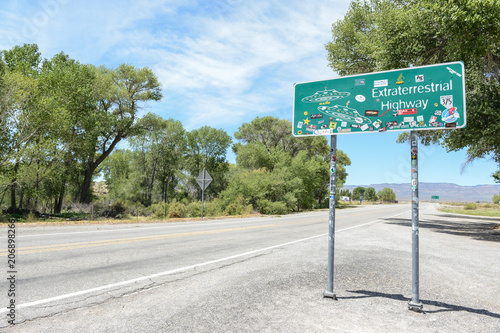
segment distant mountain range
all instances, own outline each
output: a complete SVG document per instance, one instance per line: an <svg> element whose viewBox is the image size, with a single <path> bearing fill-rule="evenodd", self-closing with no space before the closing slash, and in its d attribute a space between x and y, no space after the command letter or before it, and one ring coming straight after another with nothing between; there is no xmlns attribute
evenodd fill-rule
<svg viewBox="0 0 500 333"><path fill-rule="evenodd" d="M431 201L431 196L439 196L439 202L473 202L478 201L487 202L491 202L494 194L500 194L500 184L496 185L461 186L456 184L446 183L427 183L421 182L419 185L419 197L420 201ZM386 187L390 188L396 193L396 200L401 201L410 200L411 194L411 183L397 184L391 184L385 183L383 184L359 185L344 185L343 189L348 189L352 192L353 189L360 186L367 188L368 187L373 187L377 192Z"/></svg>

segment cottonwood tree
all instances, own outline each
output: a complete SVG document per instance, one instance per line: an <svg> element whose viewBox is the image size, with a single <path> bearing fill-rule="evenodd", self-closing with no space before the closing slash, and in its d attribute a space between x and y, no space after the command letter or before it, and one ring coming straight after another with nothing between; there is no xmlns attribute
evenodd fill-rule
<svg viewBox="0 0 500 333"><path fill-rule="evenodd" d="M257 117L252 122L243 124L235 134L235 138L241 141L233 145L233 150L237 155L236 160L238 168L234 171L229 183L228 188L224 193L226 201L235 200L238 193L246 193L245 199L255 208L264 213L268 213L266 206L273 202L276 207L274 213L281 213L292 210L309 209L320 206L328 196L329 172L329 148L325 137L296 138L292 136L292 124L287 120L281 120L274 117ZM337 153L337 187L341 187L347 175L345 166L350 164L350 160L340 149Z"/></svg>
<svg viewBox="0 0 500 333"><path fill-rule="evenodd" d="M127 200L140 201L142 195L135 193L135 179L133 176L132 162L135 154L129 149L117 149L102 163L101 172L108 190L108 198L115 200L116 199L123 199Z"/></svg>
<svg viewBox="0 0 500 333"><path fill-rule="evenodd" d="M357 187L352 191L353 200L358 200L365 195L366 189L367 188L361 187Z"/></svg>
<svg viewBox="0 0 500 333"><path fill-rule="evenodd" d="M377 193L377 199L381 201L383 201L392 202L396 200L396 195L392 189L388 188L384 188L378 192Z"/></svg>
<svg viewBox="0 0 500 333"><path fill-rule="evenodd" d="M257 117L249 123L242 124L234 135L239 142L233 145L232 149L237 155L240 147L248 143L261 143L263 147L269 151L272 149L280 149L291 154L293 156L297 155L300 151L306 151L309 156L322 155L327 155L330 150L324 137L313 136L315 137L296 138L291 135L291 122L285 119L280 119L270 116L266 117Z"/></svg>
<svg viewBox="0 0 500 333"><path fill-rule="evenodd" d="M29 155L33 156L32 143L37 139L40 146L45 142L44 135L53 124L50 120L51 98L40 89L39 79L42 59L38 47L34 44L25 44L21 46L16 46L11 49L0 52L0 146L0 169L4 174L8 174L10 178L11 206L12 211L17 210L16 195L19 189L19 173L21 168L26 165Z"/></svg>
<svg viewBox="0 0 500 333"><path fill-rule="evenodd" d="M141 130L137 125L138 113L143 102L160 100L162 96L159 82L155 74L148 68L136 68L131 65L124 64L113 70L103 67L95 68L96 80L94 97L97 102L95 109L78 121L83 135L86 135L84 154L82 162L84 173L84 177L80 189L79 203L90 203L90 192L92 180L98 167L109 155L121 140L137 134Z"/></svg>
<svg viewBox="0 0 500 333"><path fill-rule="evenodd" d="M332 41L326 44L329 66L341 76L455 61L464 61L467 107L467 126L462 129L450 130L418 131L422 144L441 143L449 152L467 148L468 162L478 158L491 157L500 165L500 115L498 111L500 107L500 6L497 0L369 0L365 1L352 1L349 9L344 18L334 23L332 27ZM398 142L409 141L409 133L399 136ZM496 180L500 180L500 176L498 172L493 175Z"/></svg>
<svg viewBox="0 0 500 333"><path fill-rule="evenodd" d="M58 53L53 58L43 61L41 83L43 90L47 92L55 102L51 112L51 123L57 124L54 129L52 137L53 142L57 147L60 153L54 154L55 173L51 176L51 194L54 198L54 210L57 214L62 210L63 200L70 188L74 199L78 200L84 171L83 162L92 146L93 132L99 125L98 119L95 115L97 108L97 101L94 96L97 77L94 66L82 64L63 53Z"/></svg>
<svg viewBox="0 0 500 333"><path fill-rule="evenodd" d="M376 199L376 191L373 187L369 187L365 189L364 196L365 200L370 201L375 201Z"/></svg>
<svg viewBox="0 0 500 333"><path fill-rule="evenodd" d="M187 150L187 145L186 132L180 121L172 119L167 119L164 124L163 134L160 143L160 157L158 167L158 184L160 189L162 201L167 202L174 198L177 194L176 187L181 183L183 174L181 173L185 169L185 165Z"/></svg>
<svg viewBox="0 0 500 333"><path fill-rule="evenodd" d="M145 206L149 206L153 201L153 195L156 188L159 188L158 194L160 194L163 201L167 203L167 197L173 194L181 173L186 152L186 142L185 131L180 121L170 119L166 120L154 114L149 113L138 121L138 126L142 132L130 140L131 147L134 153L133 163L133 167L138 178L135 180L136 186L140 187L143 194L141 201Z"/></svg>

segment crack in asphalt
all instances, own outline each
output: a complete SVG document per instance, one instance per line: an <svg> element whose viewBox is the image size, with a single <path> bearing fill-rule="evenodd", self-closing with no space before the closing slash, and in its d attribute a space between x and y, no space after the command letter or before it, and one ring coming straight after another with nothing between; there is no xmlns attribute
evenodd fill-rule
<svg viewBox="0 0 500 333"><path fill-rule="evenodd" d="M13 327L42 319L46 319L73 312L87 309L104 304L110 301L152 290L158 288L184 280L212 272L217 270L224 269L239 264L247 262L253 259L272 254L277 250L282 250L280 249L272 249L267 253L262 253L246 258L236 260L236 261L219 266L199 271L200 267L196 267L191 270L192 274L186 275L186 271L172 274L169 276L178 276L182 274L185 275L173 280L162 282L157 282L150 279L150 283L144 286L131 291L127 291L123 292L119 295L111 295L111 293L119 290L120 289L106 291L103 293L87 296L82 299L76 300L70 302L44 306L39 309L49 309L64 306L70 306L74 303L82 303L92 298L102 296L107 294L109 296L104 299L94 301L88 304L77 304L73 307L67 308L56 312L25 319L12 325L0 326L1 329Z"/></svg>

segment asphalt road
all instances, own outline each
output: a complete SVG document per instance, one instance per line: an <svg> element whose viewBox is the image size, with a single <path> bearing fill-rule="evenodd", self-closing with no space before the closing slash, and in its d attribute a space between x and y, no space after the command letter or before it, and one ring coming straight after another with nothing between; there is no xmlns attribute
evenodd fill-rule
<svg viewBox="0 0 500 333"><path fill-rule="evenodd" d="M454 228L441 222L454 219L437 215L431 204L421 206L421 226L429 225L429 230L421 229L421 235L433 239L432 244L421 246L421 264L424 268L431 263L429 271L422 269L421 286L425 314L416 314L406 309L405 303L411 295L411 233L409 205L364 206L356 209L336 210L336 290L339 300L322 299L321 295L326 286L328 211L304 213L278 217L267 217L186 222L48 227L17 227L16 232L16 325L7 327L7 308L0 309L2 331L37 332L172 332L248 332L252 331L289 332L358 331L394 331L403 332L414 324L425 324L432 331L500 332L500 294L499 243L495 240L464 239L464 235L441 231ZM0 289L5 296L9 285L2 282ZM458 321L454 318L459 311L467 314ZM403 320L391 325L387 323L399 317ZM1 229L2 239L6 239L7 229ZM1 251L0 256L7 262L6 251ZM481 222L466 220L476 227ZM470 303L460 297L474 297ZM329 313L333 304L338 313ZM430 227L440 221L440 229ZM440 318L442 313L451 313L449 317ZM4 303L8 304L9 298L4 296ZM429 313L441 314L430 318Z"/></svg>

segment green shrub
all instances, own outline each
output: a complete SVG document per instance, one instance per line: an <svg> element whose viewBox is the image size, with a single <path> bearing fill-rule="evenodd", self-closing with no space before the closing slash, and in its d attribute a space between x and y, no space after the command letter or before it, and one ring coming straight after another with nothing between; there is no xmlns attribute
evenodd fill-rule
<svg viewBox="0 0 500 333"><path fill-rule="evenodd" d="M192 202L187 205L187 211L186 216L191 217L201 217L202 204L201 200L196 202ZM204 202L203 205L203 215L204 217L211 216L217 216L219 211L217 206L215 202Z"/></svg>
<svg viewBox="0 0 500 333"><path fill-rule="evenodd" d="M286 203L279 201L273 202L266 199L261 199L263 200L259 200L257 204L259 212L265 214L286 214L289 212L288 211Z"/></svg>
<svg viewBox="0 0 500 333"><path fill-rule="evenodd" d="M287 210L288 212L293 211L298 209L297 203L298 205L298 199L291 193L286 193L284 196L283 200L286 205Z"/></svg>
<svg viewBox="0 0 500 333"><path fill-rule="evenodd" d="M242 196L238 196L235 201L234 201L228 205L227 206L224 211L225 216L226 215L246 215L251 213L252 209L253 208L251 204L246 205L244 200Z"/></svg>
<svg viewBox="0 0 500 333"><path fill-rule="evenodd" d="M469 203L465 205L464 208L466 210L475 210L477 209L477 205L474 203Z"/></svg>
<svg viewBox="0 0 500 333"><path fill-rule="evenodd" d="M126 208L125 214L133 216L146 216L150 215L149 212L148 208L139 202L133 202L127 201L127 210Z"/></svg>
<svg viewBox="0 0 500 333"><path fill-rule="evenodd" d="M26 221L29 222L36 222L37 220L37 218L34 213L30 211L26 218Z"/></svg>
<svg viewBox="0 0 500 333"><path fill-rule="evenodd" d="M147 210L146 213L148 215L152 215L156 218L164 218L168 216L169 210L169 205L166 203L162 202L151 205Z"/></svg>
<svg viewBox="0 0 500 333"><path fill-rule="evenodd" d="M204 204L203 215L206 216L215 216L219 215L219 211L217 206L216 203L212 202L205 202Z"/></svg>
<svg viewBox="0 0 500 333"><path fill-rule="evenodd" d="M167 217L170 218L183 218L186 216L187 208L186 210L186 205L180 202L174 202L171 204L170 205Z"/></svg>
<svg viewBox="0 0 500 333"><path fill-rule="evenodd" d="M20 214L14 213L12 214L6 214L5 217L8 222L24 222L25 220L25 218L23 214Z"/></svg>
<svg viewBox="0 0 500 333"><path fill-rule="evenodd" d="M226 207L223 200L216 198L209 203L213 204L215 207L215 211L214 216L217 215L223 215ZM210 209L212 209L211 207Z"/></svg>
<svg viewBox="0 0 500 333"><path fill-rule="evenodd" d="M187 205L186 210L186 216L189 217L201 217L201 214L202 204L199 200L198 202L192 202ZM206 216L206 213L204 209L204 215ZM205 208L206 204L204 204L204 208Z"/></svg>
<svg viewBox="0 0 500 333"><path fill-rule="evenodd" d="M127 209L127 205L125 201L121 199L118 199L112 206L113 209L119 214L123 214Z"/></svg>
<svg viewBox="0 0 500 333"><path fill-rule="evenodd" d="M495 204L499 204L500 202L500 195L496 194L494 194L492 201Z"/></svg>
<svg viewBox="0 0 500 333"><path fill-rule="evenodd" d="M228 215L230 216L234 215L238 215L237 210L237 205L234 203L228 204L224 211L224 215Z"/></svg>

